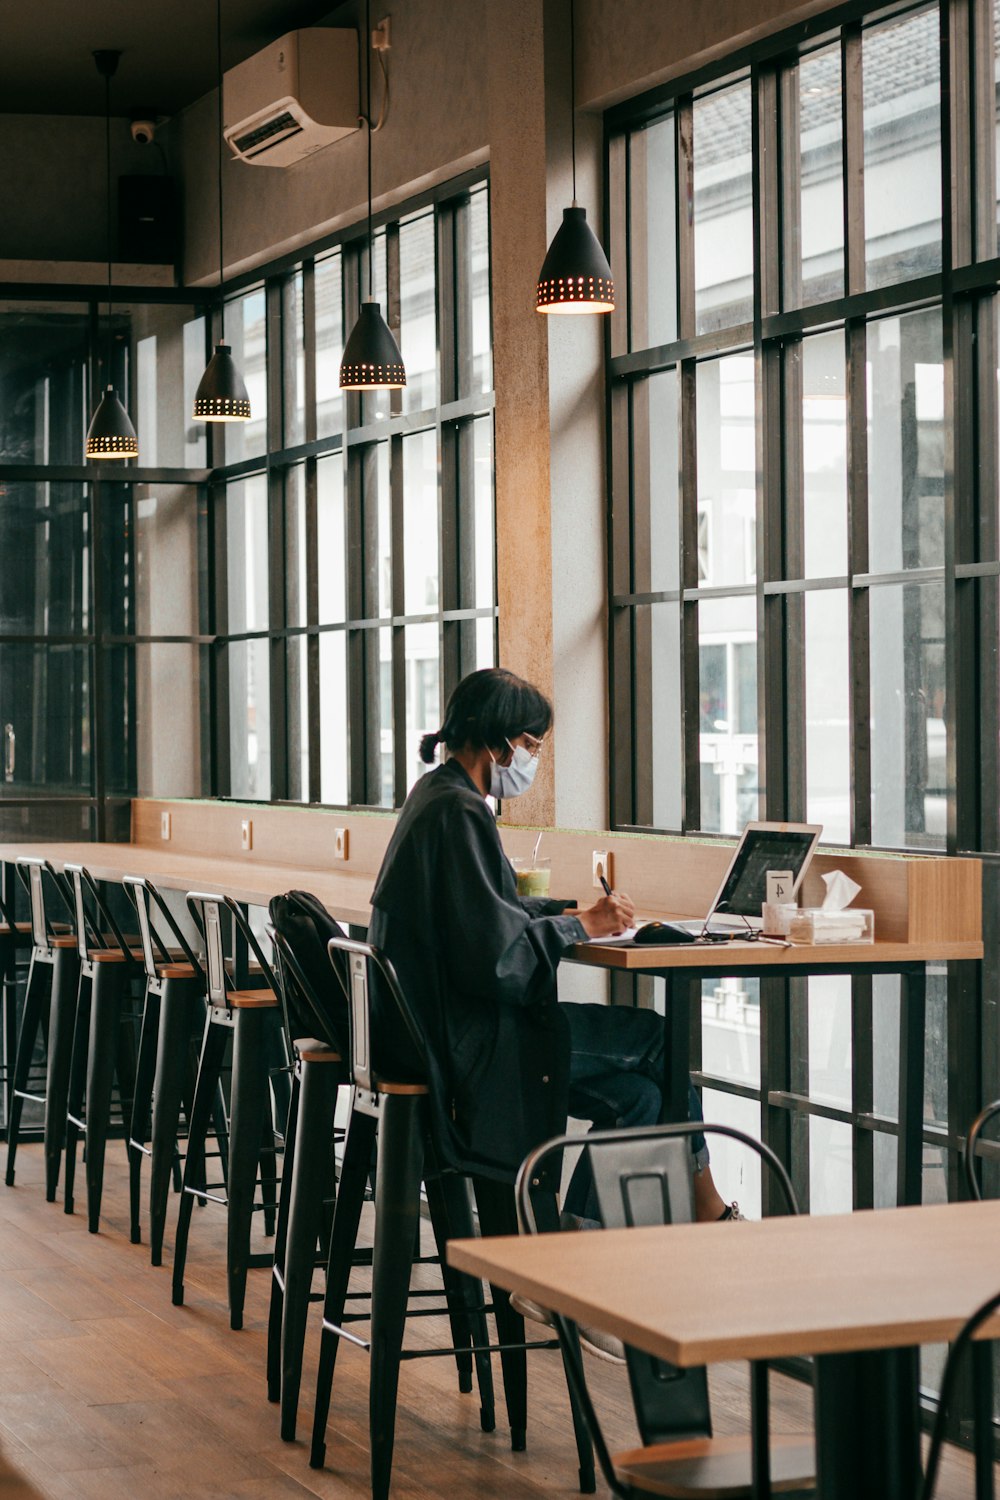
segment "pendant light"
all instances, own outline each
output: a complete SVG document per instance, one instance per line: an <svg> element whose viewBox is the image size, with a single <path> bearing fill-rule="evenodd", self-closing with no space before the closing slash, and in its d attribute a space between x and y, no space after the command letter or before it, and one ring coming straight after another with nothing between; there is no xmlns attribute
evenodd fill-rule
<svg viewBox="0 0 1000 1500"><path fill-rule="evenodd" d="M224 341L225 304L223 290L223 149L224 130L221 0L216 0L217 103L219 288L220 314L223 325L223 336L203 374L194 398L193 418L208 422L245 422L251 418L251 407L245 383L232 357L231 348Z"/></svg>
<svg viewBox="0 0 1000 1500"><path fill-rule="evenodd" d="M611 270L602 246L586 220L586 211L576 200L575 107L575 0L570 0L571 136L573 188L573 205L563 210L563 222L550 243L538 280L536 295L536 312L550 314L608 313L614 309L614 288Z"/></svg>
<svg viewBox="0 0 1000 1500"><path fill-rule="evenodd" d="M340 389L358 391L385 389L400 389L406 386L406 373L397 342L381 314L379 304L373 297L374 246L372 228L372 172L371 61L372 39L371 33L370 0L366 0L366 113L363 117L367 136L368 249L368 294L345 347L340 372Z"/></svg>
<svg viewBox="0 0 1000 1500"><path fill-rule="evenodd" d="M112 282L112 235L111 200L112 192L110 128L111 121L110 82L116 71L122 52L113 50L99 50L92 53L99 73L105 81L106 169L107 213L107 274L108 296L106 353L106 389L89 425L84 453L87 459L120 460L137 457L138 447L136 432L123 405L116 394L112 381L112 353L113 349L112 318L113 287Z"/></svg>

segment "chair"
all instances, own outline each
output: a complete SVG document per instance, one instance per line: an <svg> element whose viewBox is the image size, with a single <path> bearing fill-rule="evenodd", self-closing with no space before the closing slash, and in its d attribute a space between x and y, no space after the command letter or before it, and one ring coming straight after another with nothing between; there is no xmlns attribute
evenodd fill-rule
<svg viewBox="0 0 1000 1500"><path fill-rule="evenodd" d="M965 1351L970 1345L973 1360L975 1491L977 1497L994 1495L993 1468L994 1464L992 1346L989 1340L973 1340L978 1329L1000 1310L1000 1292L981 1305L967 1320L952 1343L942 1376L938 1402L919 1500L932 1500L945 1439L949 1412L959 1367ZM993 1104L983 1113L990 1114L1000 1109L1000 1104Z"/></svg>
<svg viewBox="0 0 1000 1500"><path fill-rule="evenodd" d="M30 901L32 946L16 1049L11 1093L6 1170L6 1186L13 1186L24 1102L28 1100L44 1105L44 1143L47 1201L55 1201L65 1131L70 1061L78 985L79 963L76 940L67 930L59 931L49 918L46 908L46 887L54 890L71 915L72 908L63 877L45 859L23 856L17 863L18 873L27 886ZM47 1039L43 1089L40 1076L42 1069L32 1063L40 1035Z"/></svg>
<svg viewBox="0 0 1000 1500"><path fill-rule="evenodd" d="M193 1094L193 1072L189 1067L189 1044L196 1027L204 1021L206 985L202 967L161 894L147 878L126 876L122 884L136 909L146 982L136 1066L135 1090L128 1145L130 1174L130 1242L141 1243L140 1202L142 1160L151 1156L150 1207L150 1235L154 1265L161 1262L171 1177L180 1189L177 1140L180 1115L184 1096L189 1113ZM166 929L175 951L171 951L158 929L157 922Z"/></svg>
<svg viewBox="0 0 1000 1500"><path fill-rule="evenodd" d="M367 1349L371 1356L369 1410L372 1489L373 1500L386 1500L390 1487L400 1361L432 1354L472 1355L480 1372L481 1426L493 1430L492 1385L487 1369L489 1353L500 1352L513 1451L525 1449L527 1420L526 1349L556 1347L551 1340L525 1343L523 1321L503 1293L495 1294L491 1309L483 1303L481 1286L466 1276L446 1283L453 1325L463 1335L450 1350L402 1350L409 1301L411 1264L418 1233L420 1186L425 1186L443 1266L447 1239L473 1233L467 1178L438 1164L426 1110L427 1087L421 1082L392 1080L374 1062L369 1002L371 978L377 974L408 1035L418 1068L426 1065L426 1050L419 1023L404 998L391 962L368 943L336 937L327 945L334 965L347 961L352 1074L355 1094L333 1220L310 1463L321 1468L326 1458L326 1429L337 1347L343 1336ZM360 1340L345 1328L350 1272L376 1138L378 1145L369 1340ZM475 1181L482 1233L502 1233L514 1227L503 1220L505 1205L513 1221L513 1193L502 1185ZM594 1491L594 1475L589 1440L571 1394L583 1492ZM498 1329L498 1344L487 1344L484 1315L492 1309Z"/></svg>
<svg viewBox="0 0 1000 1500"><path fill-rule="evenodd" d="M976 1161L978 1144L983 1131L992 1118L1000 1113L1000 1099L984 1106L967 1131L963 1155L964 1174L970 1198L982 1202L983 1195L976 1169Z"/></svg>
<svg viewBox="0 0 1000 1500"><path fill-rule="evenodd" d="M586 1422L606 1483L618 1500L636 1500L636 1496L746 1496L772 1493L812 1494L815 1490L815 1458L812 1440L799 1438L768 1439L767 1364L751 1365L752 1430L757 1440L713 1437L706 1368L680 1369L627 1346L625 1352L634 1409L642 1447L613 1454L608 1449L589 1390L576 1324L552 1313L573 1390ZM539 1233L538 1194L545 1204L550 1179L560 1171L563 1151L579 1146L588 1154L602 1221L607 1228L690 1223L694 1218L693 1173L688 1138L699 1132L730 1137L755 1151L776 1176L789 1214L799 1212L787 1172L769 1148L735 1128L691 1122L642 1128L592 1131L585 1136L561 1135L538 1147L522 1164L515 1187L521 1232ZM717 1233L734 1233L734 1268L739 1262L738 1232L720 1228Z"/></svg>
<svg viewBox="0 0 1000 1500"><path fill-rule="evenodd" d="M228 896L194 892L186 897L189 910L204 939L208 1005L190 1119L176 1236L171 1296L175 1305L183 1305L187 1246L194 1200L219 1202L227 1206L227 1278L231 1329L242 1329L248 1267L271 1267L273 1256L250 1251L253 1212L263 1211L266 1234L274 1234L277 1196L276 1145L270 1083L271 1062L276 1060L278 1075L287 1064L282 1045L276 978L240 906ZM232 1044L228 1149L220 1142L223 1182L206 1182L207 1134L230 1040ZM256 988L236 987L228 971L222 939L222 911L231 914L235 947L242 942L256 959L266 984ZM261 1203L254 1202L260 1165Z"/></svg>
<svg viewBox="0 0 1000 1500"><path fill-rule="evenodd" d="M85 1167L89 1232L98 1233L107 1140L111 1123L113 1090L117 1081L125 1131L129 1131L134 1083L134 1026L139 1013L123 1014L122 1006L131 981L140 972L136 953L103 900L89 871L81 864L67 863L64 868L71 882L79 974L65 1116L66 1146L64 1212L73 1214L77 1144L82 1131L85 1135Z"/></svg>

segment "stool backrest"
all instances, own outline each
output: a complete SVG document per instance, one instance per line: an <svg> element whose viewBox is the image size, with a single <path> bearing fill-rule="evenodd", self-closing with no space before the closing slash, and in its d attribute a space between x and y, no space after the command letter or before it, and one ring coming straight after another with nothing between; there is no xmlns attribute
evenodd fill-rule
<svg viewBox="0 0 1000 1500"><path fill-rule="evenodd" d="M362 941L345 937L331 939L328 944L329 958L336 968L346 954L348 964L351 1067L354 1084L371 1093L380 1079L373 1062L371 1039L371 978L377 974L384 993L395 1007L413 1045L422 1068L426 1069L427 1050L421 1029L403 993L392 963L381 951Z"/></svg>
<svg viewBox="0 0 1000 1500"><path fill-rule="evenodd" d="M275 955L279 990L286 1040L291 1050L298 1039L313 1038L328 1045L344 1057L348 1057L347 1032L331 1013L331 1008L316 992L295 947L286 933L272 923L267 927ZM344 978L338 969L331 981L339 987L344 986Z"/></svg>
<svg viewBox="0 0 1000 1500"><path fill-rule="evenodd" d="M347 1058L349 985L347 956L340 953L331 973L327 944L331 937L343 938L347 935L319 900L310 891L292 890L273 898L269 904L270 932L281 940L276 947L284 977L279 973L289 1042L310 1036L328 1044Z"/></svg>
<svg viewBox="0 0 1000 1500"><path fill-rule="evenodd" d="M52 865L44 859L32 856L21 856L17 862L18 872L28 889L31 917L33 946L48 949L51 942L51 933L46 910L44 877L48 876L65 903L67 899L64 883Z"/></svg>
<svg viewBox="0 0 1000 1500"><path fill-rule="evenodd" d="M211 1005L229 1007L228 993L235 987L226 969L222 923L222 909L226 909L231 916L234 943L238 935L243 938L259 964L266 983L275 993L279 992L278 980L239 904L231 897L214 893L190 892L186 898L188 909L205 942L205 969L208 999Z"/></svg>
<svg viewBox="0 0 1000 1500"><path fill-rule="evenodd" d="M541 1145L523 1161L514 1189L521 1232L539 1233L533 1195L551 1193L553 1163L561 1164L563 1151L580 1145L589 1157L603 1228L620 1228L689 1223L695 1218L690 1137L698 1133L722 1135L737 1140L757 1153L778 1178L789 1214L798 1212L794 1191L783 1165L765 1145L736 1129L697 1121L641 1128L590 1132L586 1137L563 1135ZM704 1367L679 1368L626 1345L626 1359L637 1426L644 1445L712 1436L707 1373ZM591 1433L602 1470L614 1494L625 1493L615 1484L613 1467L588 1387L574 1324L557 1316L555 1320L569 1377Z"/></svg>
<svg viewBox="0 0 1000 1500"><path fill-rule="evenodd" d="M91 948L105 948L113 942L127 958L131 957L131 951L115 919L101 898L96 883L88 870L80 864L66 863L64 868L72 883L75 929L78 951L82 959L87 959Z"/></svg>
<svg viewBox="0 0 1000 1500"><path fill-rule="evenodd" d="M180 948L186 960L192 967L195 977L204 977L200 963L189 943L161 894L148 878L124 876L123 885L136 910L145 971L148 979L156 981L158 967L173 961L169 949L157 929L151 907L156 906L160 919L168 927L172 941Z"/></svg>

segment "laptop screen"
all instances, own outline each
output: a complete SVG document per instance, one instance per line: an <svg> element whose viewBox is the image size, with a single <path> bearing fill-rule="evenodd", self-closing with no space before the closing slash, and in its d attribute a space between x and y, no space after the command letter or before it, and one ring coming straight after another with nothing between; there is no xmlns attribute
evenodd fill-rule
<svg viewBox="0 0 1000 1500"><path fill-rule="evenodd" d="M812 827L763 828L750 826L747 830L713 906L714 912L760 918L762 905L766 899L766 878L768 871L792 871L793 886L797 886L817 839L819 830Z"/></svg>

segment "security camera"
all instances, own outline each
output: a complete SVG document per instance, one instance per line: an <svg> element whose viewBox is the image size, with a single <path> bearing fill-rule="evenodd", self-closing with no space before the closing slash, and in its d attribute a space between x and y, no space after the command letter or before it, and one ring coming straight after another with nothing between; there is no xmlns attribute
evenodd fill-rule
<svg viewBox="0 0 1000 1500"><path fill-rule="evenodd" d="M155 120L147 118L136 118L131 121L130 130L133 141L139 145L146 146L153 142L155 134Z"/></svg>

